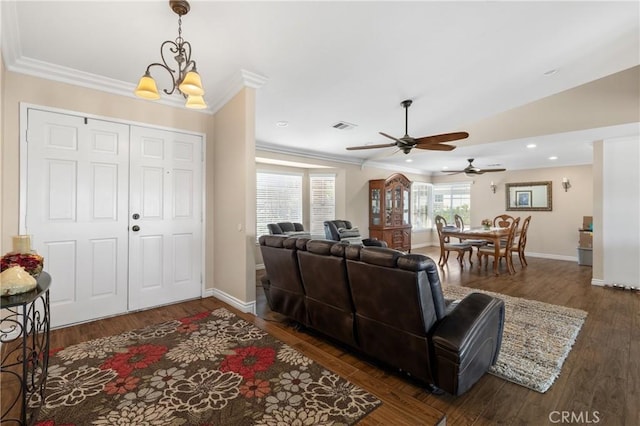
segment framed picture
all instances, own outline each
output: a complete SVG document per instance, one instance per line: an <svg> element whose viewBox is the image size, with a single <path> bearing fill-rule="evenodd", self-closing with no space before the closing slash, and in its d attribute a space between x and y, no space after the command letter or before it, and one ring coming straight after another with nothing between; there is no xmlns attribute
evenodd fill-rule
<svg viewBox="0 0 640 426"><path fill-rule="evenodd" d="M530 190L517 190L515 191L516 201L516 207L531 207L532 195L532 191Z"/></svg>

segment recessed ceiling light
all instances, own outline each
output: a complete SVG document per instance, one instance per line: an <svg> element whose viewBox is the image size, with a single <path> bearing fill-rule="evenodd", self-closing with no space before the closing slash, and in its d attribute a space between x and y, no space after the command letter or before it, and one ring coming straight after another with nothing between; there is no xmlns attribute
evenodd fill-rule
<svg viewBox="0 0 640 426"><path fill-rule="evenodd" d="M558 69L551 69L543 73L544 76L550 76L556 74L558 71Z"/></svg>
<svg viewBox="0 0 640 426"><path fill-rule="evenodd" d="M286 121L278 121L276 124L277 127L279 127L283 128L288 126L290 124Z"/></svg>
<svg viewBox="0 0 640 426"><path fill-rule="evenodd" d="M443 166L442 169L445 170L449 168L448 166Z"/></svg>
<svg viewBox="0 0 640 426"><path fill-rule="evenodd" d="M413 161L413 160L409 158L404 161L408 163L414 162Z"/></svg>
<svg viewBox="0 0 640 426"><path fill-rule="evenodd" d="M530 149L535 148L537 145L533 143L529 144L527 144L526 147Z"/></svg>
<svg viewBox="0 0 640 426"><path fill-rule="evenodd" d="M559 158L556 156L553 156L549 157L549 160L556 160Z"/></svg>

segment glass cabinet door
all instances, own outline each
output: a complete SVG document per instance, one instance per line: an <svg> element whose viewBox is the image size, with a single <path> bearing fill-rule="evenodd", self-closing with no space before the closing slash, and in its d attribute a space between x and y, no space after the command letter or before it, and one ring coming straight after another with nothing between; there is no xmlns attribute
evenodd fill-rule
<svg viewBox="0 0 640 426"><path fill-rule="evenodd" d="M381 214L380 205L381 201L380 196L380 189L371 189L371 209L372 225L381 225Z"/></svg>
<svg viewBox="0 0 640 426"><path fill-rule="evenodd" d="M391 225L392 219L392 211L393 203L392 196L392 192L391 188L386 190L385 203L385 224L387 225Z"/></svg>
<svg viewBox="0 0 640 426"><path fill-rule="evenodd" d="M409 192L406 188L403 191L403 224L407 226L410 222L409 215Z"/></svg>

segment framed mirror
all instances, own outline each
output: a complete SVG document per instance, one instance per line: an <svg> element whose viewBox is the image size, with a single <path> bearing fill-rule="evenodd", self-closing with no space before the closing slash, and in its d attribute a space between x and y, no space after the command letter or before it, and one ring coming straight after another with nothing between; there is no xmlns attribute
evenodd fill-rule
<svg viewBox="0 0 640 426"><path fill-rule="evenodd" d="M530 182L506 183L506 211L552 211L552 181L543 181L541 182Z"/></svg>

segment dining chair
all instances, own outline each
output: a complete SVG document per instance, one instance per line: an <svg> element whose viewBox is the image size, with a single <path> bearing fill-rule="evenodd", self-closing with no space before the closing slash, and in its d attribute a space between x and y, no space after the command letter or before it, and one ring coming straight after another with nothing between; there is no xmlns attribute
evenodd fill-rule
<svg viewBox="0 0 640 426"><path fill-rule="evenodd" d="M528 216L523 222L520 234L514 237L510 250L511 253L517 252L518 254L521 267L524 267L528 265L525 256L525 249L526 245L528 228L531 220L531 216Z"/></svg>
<svg viewBox="0 0 640 426"><path fill-rule="evenodd" d="M481 239L471 239L459 238L459 241L468 243L475 247L480 247L489 244L489 241ZM455 213L454 218L456 226L461 231L465 229L464 219L459 215Z"/></svg>
<svg viewBox="0 0 640 426"><path fill-rule="evenodd" d="M445 218L443 216L437 215L436 215L434 219L437 227L438 224L441 224L443 228L447 226L447 222ZM445 242L449 244L450 240L449 236L444 236Z"/></svg>
<svg viewBox="0 0 640 426"><path fill-rule="evenodd" d="M482 267L482 258L487 257L485 268L488 267L488 256L494 256L494 262L499 262L504 256L509 274L515 273L515 269L512 261L511 248L519 225L520 217L514 219L510 226L508 236L505 245L501 242L498 253L498 258L495 258L495 247L491 245L480 247L478 248L479 266Z"/></svg>
<svg viewBox="0 0 640 426"><path fill-rule="evenodd" d="M506 214L502 214L504 215L499 215L494 218L493 223L494 227L509 228L512 224L515 219L514 217Z"/></svg>
<svg viewBox="0 0 640 426"><path fill-rule="evenodd" d="M472 257L473 251L473 247L471 244L464 242L459 243L445 242L447 236L443 235L443 223L437 221L436 225L440 247L440 257L438 261L438 266L443 267L447 264L450 252L454 251L458 253L457 259L462 269L464 266L464 255L467 251L469 254L469 262L471 266L473 266Z"/></svg>

